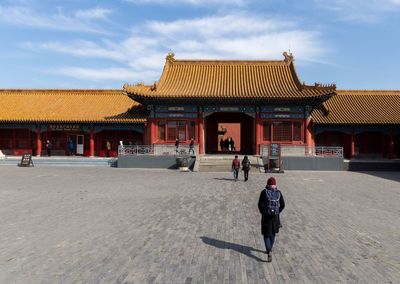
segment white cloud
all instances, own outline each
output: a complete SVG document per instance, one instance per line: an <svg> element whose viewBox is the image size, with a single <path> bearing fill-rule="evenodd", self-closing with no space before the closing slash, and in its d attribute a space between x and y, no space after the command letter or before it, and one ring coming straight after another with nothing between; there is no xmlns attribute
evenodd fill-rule
<svg viewBox="0 0 400 284"><path fill-rule="evenodd" d="M149 71L140 72L136 72L128 68L115 68L95 69L80 67L61 67L57 68L54 68L47 71L52 74L64 75L78 79L83 79L95 81L107 80L116 81L129 81L133 78L141 76L152 76L156 75L148 72Z"/></svg>
<svg viewBox="0 0 400 284"><path fill-rule="evenodd" d="M89 19L107 19L107 16L113 12L109 9L102 8L96 7L98 8L94 8L86 10L78 10L75 14L76 18Z"/></svg>
<svg viewBox="0 0 400 284"><path fill-rule="evenodd" d="M229 14L231 15L200 18L189 20L179 20L168 22L150 21L134 29L129 37L120 42L104 41L97 43L89 41L63 42L52 42L37 44L27 42L26 47L68 54L83 57L102 58L114 60L123 68L110 70L68 69L63 68L64 75L72 76L79 74L79 78L86 78L90 80L97 78L107 78L125 80L129 82L144 81L149 84L158 79L161 74L167 52L171 49L175 52L177 59L281 59L283 51L290 49L298 60L311 62L320 60L327 50L321 40L318 32L298 29L296 23L278 19L261 17L244 14Z"/></svg>
<svg viewBox="0 0 400 284"><path fill-rule="evenodd" d="M251 2L251 0L176 0L172 1L168 0L125 0L123 1L128 2L136 4L149 4L170 5L175 5L186 4L196 6L204 6L212 4L215 5L231 5L242 6L246 4L247 3Z"/></svg>
<svg viewBox="0 0 400 284"><path fill-rule="evenodd" d="M334 12L339 16L339 20L349 21L368 22L375 22L379 20L385 14L389 12L398 11L400 8L400 0L367 0L369 1L361 0L313 0L319 7L330 10Z"/></svg>
<svg viewBox="0 0 400 284"><path fill-rule="evenodd" d="M97 26L93 20L106 19L106 16L112 12L110 10L99 8L92 8L94 9L76 11L75 14L69 15L65 13L60 8L56 13L48 15L47 14L43 14L28 7L22 6L0 6L0 22L16 25L37 28L53 30L85 32L107 34L101 27Z"/></svg>

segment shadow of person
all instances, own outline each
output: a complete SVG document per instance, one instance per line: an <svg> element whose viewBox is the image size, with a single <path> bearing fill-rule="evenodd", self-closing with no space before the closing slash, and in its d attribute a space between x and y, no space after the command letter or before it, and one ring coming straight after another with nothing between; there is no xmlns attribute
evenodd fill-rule
<svg viewBox="0 0 400 284"><path fill-rule="evenodd" d="M234 181L234 178L213 178L216 180L223 180L230 181Z"/></svg>
<svg viewBox="0 0 400 284"><path fill-rule="evenodd" d="M256 249L252 247L224 241L203 236L201 237L200 237L203 242L208 245L213 246L220 249L230 249L236 251L256 260L260 262L264 262L266 261L252 254L252 252L260 252L264 253L264 251Z"/></svg>

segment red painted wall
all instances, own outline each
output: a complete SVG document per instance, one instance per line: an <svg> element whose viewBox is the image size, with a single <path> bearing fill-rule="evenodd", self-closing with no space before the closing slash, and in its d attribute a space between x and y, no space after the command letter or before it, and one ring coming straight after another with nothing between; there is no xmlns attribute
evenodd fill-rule
<svg viewBox="0 0 400 284"><path fill-rule="evenodd" d="M241 150L241 138L240 123L219 123L218 126L219 131L222 128L226 129L226 133L222 136L221 134L218 139L220 140L221 138L225 140L226 139L229 137L231 137L235 143L236 152ZM220 151L221 151L219 144L218 146Z"/></svg>

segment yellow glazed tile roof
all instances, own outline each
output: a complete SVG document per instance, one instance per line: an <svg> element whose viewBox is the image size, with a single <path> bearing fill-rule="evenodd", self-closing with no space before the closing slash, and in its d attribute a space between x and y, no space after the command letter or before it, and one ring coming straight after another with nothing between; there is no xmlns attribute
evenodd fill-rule
<svg viewBox="0 0 400 284"><path fill-rule="evenodd" d="M140 102L148 100L166 99L173 100L208 99L215 100L244 100L248 101L255 100L267 101L272 100L292 100L328 98L335 94L336 87L334 85L322 86L318 84L310 86L300 83L293 64L293 56L284 52L285 60L279 61L226 61L196 60L192 61L186 60L175 60L172 54L168 55L162 75L159 81L152 86L124 84L124 91L132 98Z"/></svg>
<svg viewBox="0 0 400 284"><path fill-rule="evenodd" d="M146 121L146 116L140 104L132 100L123 93L122 90L40 90L0 90L0 122L64 122L101 123L142 123Z"/></svg>
<svg viewBox="0 0 400 284"><path fill-rule="evenodd" d="M324 102L324 106L328 111L328 116L324 115L320 110L313 110L312 116L315 123L320 124L400 124L400 91L380 90L337 90L337 95Z"/></svg>

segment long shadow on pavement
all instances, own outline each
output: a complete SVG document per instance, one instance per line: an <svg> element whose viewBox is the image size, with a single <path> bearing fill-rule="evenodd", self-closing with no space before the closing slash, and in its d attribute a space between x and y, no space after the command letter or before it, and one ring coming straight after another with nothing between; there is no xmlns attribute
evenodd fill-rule
<svg viewBox="0 0 400 284"><path fill-rule="evenodd" d="M205 244L221 249L230 249L236 251L256 260L260 262L264 262L266 261L252 254L252 252L260 252L264 253L264 251L256 249L252 247L224 241L203 236L201 237L200 237Z"/></svg>

